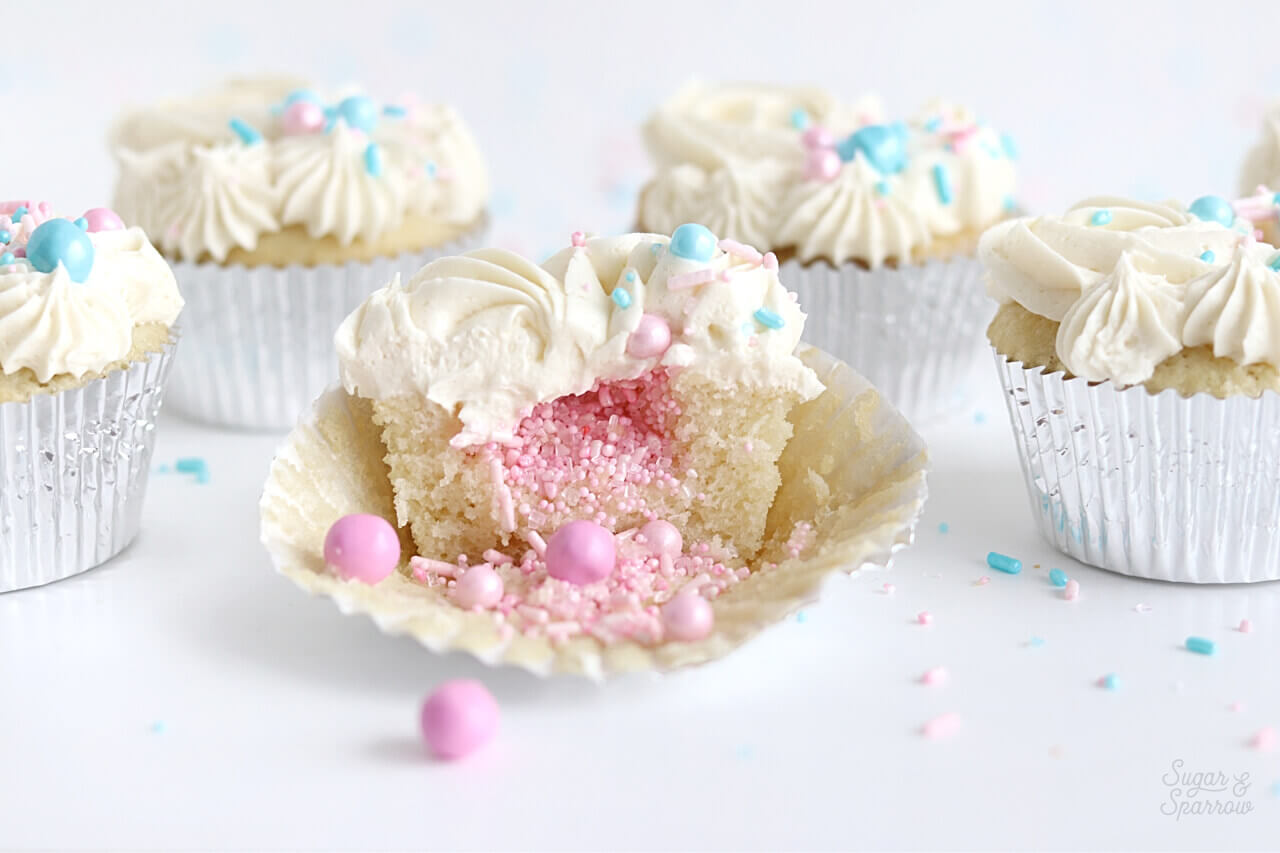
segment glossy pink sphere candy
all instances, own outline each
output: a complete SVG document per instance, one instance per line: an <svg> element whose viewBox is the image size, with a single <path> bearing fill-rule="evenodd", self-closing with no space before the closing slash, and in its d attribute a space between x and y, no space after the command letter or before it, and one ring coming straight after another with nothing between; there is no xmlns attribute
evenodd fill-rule
<svg viewBox="0 0 1280 853"><path fill-rule="evenodd" d="M639 531L644 538L646 546L654 556L665 554L674 558L682 553L683 540L679 529L669 522L660 519L656 519L645 524Z"/></svg>
<svg viewBox="0 0 1280 853"><path fill-rule="evenodd" d="M635 358L649 358L659 356L666 352L671 343L671 332L668 323L660 316L646 313L641 318L636 329L629 338L627 344L627 352Z"/></svg>
<svg viewBox="0 0 1280 853"><path fill-rule="evenodd" d="M119 216L112 209L99 207L85 211L83 217L87 222L87 232L94 233L106 231L123 230L126 226Z"/></svg>
<svg viewBox="0 0 1280 853"><path fill-rule="evenodd" d="M839 173L843 164L838 153L831 149L813 149L808 152L806 164L806 173L809 180L832 181Z"/></svg>
<svg viewBox="0 0 1280 853"><path fill-rule="evenodd" d="M288 106L284 111L281 117L282 125L286 135L299 135L319 132L325 125L325 118L323 109L319 104L306 100L298 100Z"/></svg>
<svg viewBox="0 0 1280 853"><path fill-rule="evenodd" d="M710 603L696 592L682 592L666 603L660 611L667 636L671 639L688 642L702 639L710 634L714 625L714 614Z"/></svg>
<svg viewBox="0 0 1280 853"><path fill-rule="evenodd" d="M802 136L802 142L807 149L822 148L828 149L834 147L835 143L834 135L826 128L819 126L813 126L806 130Z"/></svg>
<svg viewBox="0 0 1280 853"><path fill-rule="evenodd" d="M504 586L501 576L488 564L478 564L465 572L457 582L453 592L454 601L458 606L468 609L475 607L489 608L494 606L501 600L504 590Z"/></svg>
<svg viewBox="0 0 1280 853"><path fill-rule="evenodd" d="M324 556L326 563L340 576L348 580L357 580L371 584L378 583L391 574L399 563L401 551L398 535L390 523L377 515L356 514L341 517L329 529L324 541Z"/></svg>
<svg viewBox="0 0 1280 853"><path fill-rule="evenodd" d="M558 529L547 542L545 559L548 572L551 576L580 586L602 580L610 575L614 569L616 561L616 544L612 533L604 527L588 520L575 520L567 523Z"/></svg>
<svg viewBox="0 0 1280 853"><path fill-rule="evenodd" d="M423 735L431 751L440 758L448 760L459 759L471 753L492 739L498 728L500 714L497 702L483 684L476 680L459 679L446 682L438 687L426 700L421 709L420 722Z"/></svg>

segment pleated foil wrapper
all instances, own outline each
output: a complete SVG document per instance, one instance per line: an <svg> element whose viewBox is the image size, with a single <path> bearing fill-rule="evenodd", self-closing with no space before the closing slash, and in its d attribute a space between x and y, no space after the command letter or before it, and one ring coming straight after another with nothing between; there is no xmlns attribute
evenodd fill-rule
<svg viewBox="0 0 1280 853"><path fill-rule="evenodd" d="M1121 389L1109 382L1095 383L1011 361L992 348L1004 391L1033 514L1044 537L1061 552L1093 566L1136 577L1192 583L1240 583L1280 579L1280 395L1268 393L1259 398L1234 396L1224 400L1203 393L1187 398L1170 389L1154 395L1141 386Z"/></svg>
<svg viewBox="0 0 1280 853"><path fill-rule="evenodd" d="M160 410L176 344L176 337L165 349L122 370L116 370L81 387L33 397L30 401L0 403L0 592L42 585L84 572L111 559L129 545L138 533Z"/></svg>
<svg viewBox="0 0 1280 853"><path fill-rule="evenodd" d="M851 262L835 268L821 261L806 266L793 258L780 265L779 276L784 286L798 293L801 308L807 315L803 340L840 358L868 379L911 423L920 424L962 411L971 395L974 369L986 350L985 329L996 310L984 291L982 267L975 258L962 256L896 268L865 269Z"/></svg>
<svg viewBox="0 0 1280 853"><path fill-rule="evenodd" d="M309 408L312 400L338 377L333 337L339 325L371 292L389 283L397 273L406 278L434 259L479 248L487 230L487 220L450 243L420 252L339 265L272 267L221 266L216 264L177 262L172 265L185 301L183 351L177 362L168 404L188 417L219 426L265 431L290 429Z"/></svg>
<svg viewBox="0 0 1280 853"><path fill-rule="evenodd" d="M542 675L565 673L601 679L610 674L643 670L662 671L714 661L816 598L828 575L887 568L894 554L911 543L926 497L927 453L922 439L864 378L836 359L808 346L798 353L816 372L828 390L791 414L795 430L778 463L783 480L768 518L768 531L790 531L799 520L813 523L813 542L798 556L788 556L780 545L760 558L778 562L776 568L756 571L712 601L716 626L705 640L647 645L628 640L607 643L589 634L559 641L503 631L490 614L457 608L440 589L411 581L406 565L376 585L341 580L326 569L323 552L325 534L336 519L351 513L372 513L394 521L396 517L380 431L371 421L371 404L336 387L323 394L276 454L260 503L262 540L277 570L309 593L330 597L343 613L367 614L385 633L409 635L433 652L466 651L489 665L511 665ZM400 531L405 562L415 552L408 531Z"/></svg>

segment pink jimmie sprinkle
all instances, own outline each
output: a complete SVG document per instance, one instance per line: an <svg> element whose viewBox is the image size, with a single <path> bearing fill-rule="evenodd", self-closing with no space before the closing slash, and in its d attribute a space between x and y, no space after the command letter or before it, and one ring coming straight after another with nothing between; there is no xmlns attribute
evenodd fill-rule
<svg viewBox="0 0 1280 853"><path fill-rule="evenodd" d="M917 614L916 619L917 623L921 625L928 625L932 623L933 619L932 614L928 611L921 611Z"/></svg>
<svg viewBox="0 0 1280 853"><path fill-rule="evenodd" d="M536 531L530 530L526 532L526 540L539 559L545 557L546 548L546 544L542 536Z"/></svg>
<svg viewBox="0 0 1280 853"><path fill-rule="evenodd" d="M1228 705L1228 710L1234 712L1239 712L1243 711L1245 707L1244 704L1239 701L1234 701Z"/></svg>
<svg viewBox="0 0 1280 853"><path fill-rule="evenodd" d="M1063 594L1064 599L1068 601L1075 601L1079 598L1080 592L1080 586L1077 580L1071 579L1067 583L1064 589Z"/></svg>
<svg viewBox="0 0 1280 853"><path fill-rule="evenodd" d="M924 672L920 680L922 684L929 686L939 686L946 683L949 678L949 674L945 668L941 667L934 667Z"/></svg>
<svg viewBox="0 0 1280 853"><path fill-rule="evenodd" d="M1267 726L1261 729L1251 739L1250 744L1255 750L1267 752L1274 750L1280 738L1275 728Z"/></svg>
<svg viewBox="0 0 1280 853"><path fill-rule="evenodd" d="M505 565L513 562L511 557L493 549L489 549L484 551L482 555L485 561L495 565Z"/></svg>
<svg viewBox="0 0 1280 853"><path fill-rule="evenodd" d="M573 246L579 248L585 246L586 238L584 232L580 231L574 231L571 236L571 241Z"/></svg>
<svg viewBox="0 0 1280 853"><path fill-rule="evenodd" d="M493 458L490 462L490 471L494 486L496 498L498 520L502 529L507 532L513 532L516 528L514 503L511 490L504 479L502 466L500 460Z"/></svg>
<svg viewBox="0 0 1280 853"><path fill-rule="evenodd" d="M896 586L891 583L884 583L882 587L882 591L887 595L893 595L896 590Z"/></svg>
<svg viewBox="0 0 1280 853"><path fill-rule="evenodd" d="M1247 618L1243 618L1238 625L1238 631L1241 633L1252 633L1252 622Z"/></svg>
<svg viewBox="0 0 1280 853"><path fill-rule="evenodd" d="M425 573L429 572L441 576L450 578L455 577L459 567L443 561L417 556L410 557L409 565L416 577L420 572Z"/></svg>
<svg viewBox="0 0 1280 853"><path fill-rule="evenodd" d="M715 270L708 268L670 276L667 281L668 290L675 291L691 288L714 280L716 276Z"/></svg>
<svg viewBox="0 0 1280 853"><path fill-rule="evenodd" d="M764 257L759 251L752 247L734 240L726 239L721 239L718 244L719 248L729 254L745 260L753 265L760 265L763 261Z"/></svg>
<svg viewBox="0 0 1280 853"><path fill-rule="evenodd" d="M975 584L979 586L983 586L988 585L991 581L990 577L985 575L978 578Z"/></svg>
<svg viewBox="0 0 1280 853"><path fill-rule="evenodd" d="M925 723L920 733L926 738L936 740L947 738L956 734L961 727L961 720L958 714L951 712L941 715Z"/></svg>

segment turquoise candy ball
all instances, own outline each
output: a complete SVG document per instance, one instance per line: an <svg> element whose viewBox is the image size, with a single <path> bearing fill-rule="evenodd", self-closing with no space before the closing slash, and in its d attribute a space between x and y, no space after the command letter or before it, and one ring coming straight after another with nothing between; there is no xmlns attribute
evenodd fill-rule
<svg viewBox="0 0 1280 853"><path fill-rule="evenodd" d="M1235 220L1234 210L1229 202L1220 196L1210 195L1198 198L1189 206L1189 212L1201 220L1217 222L1227 227L1232 226Z"/></svg>
<svg viewBox="0 0 1280 853"><path fill-rule="evenodd" d="M869 125L856 131L844 140L837 144L836 149L842 160L848 162L853 160L860 151L871 165L883 174L895 174L901 172L907 166L906 125L900 122L888 125Z"/></svg>
<svg viewBox="0 0 1280 853"><path fill-rule="evenodd" d="M85 282L90 273L94 259L94 247L88 235L71 220L56 218L44 222L33 231L26 247L28 260L35 269L44 273L53 273L59 264L63 265L74 282Z"/></svg>
<svg viewBox="0 0 1280 853"><path fill-rule="evenodd" d="M377 122L379 111L371 99L365 96L351 96L340 102L337 109L338 115L352 128L368 132L372 130Z"/></svg>
<svg viewBox="0 0 1280 853"><path fill-rule="evenodd" d="M709 261L715 252L717 241L715 235L703 225L691 223L687 223L676 228L672 235L669 247L669 251L675 256L701 262Z"/></svg>

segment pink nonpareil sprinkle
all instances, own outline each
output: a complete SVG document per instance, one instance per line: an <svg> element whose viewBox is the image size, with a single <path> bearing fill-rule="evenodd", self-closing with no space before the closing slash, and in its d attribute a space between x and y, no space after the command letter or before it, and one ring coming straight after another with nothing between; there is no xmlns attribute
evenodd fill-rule
<svg viewBox="0 0 1280 853"><path fill-rule="evenodd" d="M1080 586L1077 580L1071 579L1067 583L1063 591L1063 596L1066 601L1074 601L1078 600L1080 593Z"/></svg>
<svg viewBox="0 0 1280 853"><path fill-rule="evenodd" d="M991 581L990 577L985 575L978 578L975 584L979 586L983 586L988 585Z"/></svg>
<svg viewBox="0 0 1280 853"><path fill-rule="evenodd" d="M949 674L945 668L941 667L934 667L924 672L920 679L921 683L928 686L939 686L945 683L949 680Z"/></svg>
<svg viewBox="0 0 1280 853"><path fill-rule="evenodd" d="M1259 751L1269 752L1274 750L1280 741L1280 737L1275 728L1269 726L1261 729L1255 733L1250 742L1252 748Z"/></svg>
<svg viewBox="0 0 1280 853"><path fill-rule="evenodd" d="M956 734L961 727L961 720L958 714L949 711L925 723L921 730L921 734L927 739L941 739L950 737Z"/></svg>
<svg viewBox="0 0 1280 853"><path fill-rule="evenodd" d="M580 248L585 246L586 238L584 232L580 231L574 231L571 236L571 242L573 247Z"/></svg>
<svg viewBox="0 0 1280 853"><path fill-rule="evenodd" d="M1247 618L1243 618L1238 625L1238 631L1241 633L1252 633L1252 622Z"/></svg>
<svg viewBox="0 0 1280 853"><path fill-rule="evenodd" d="M670 276L667 281L667 290L674 291L688 289L715 280L716 272L709 268L704 268Z"/></svg>
<svg viewBox="0 0 1280 853"><path fill-rule="evenodd" d="M933 617L929 611L921 611L917 614L916 619L917 623L921 625L928 625L932 623Z"/></svg>

